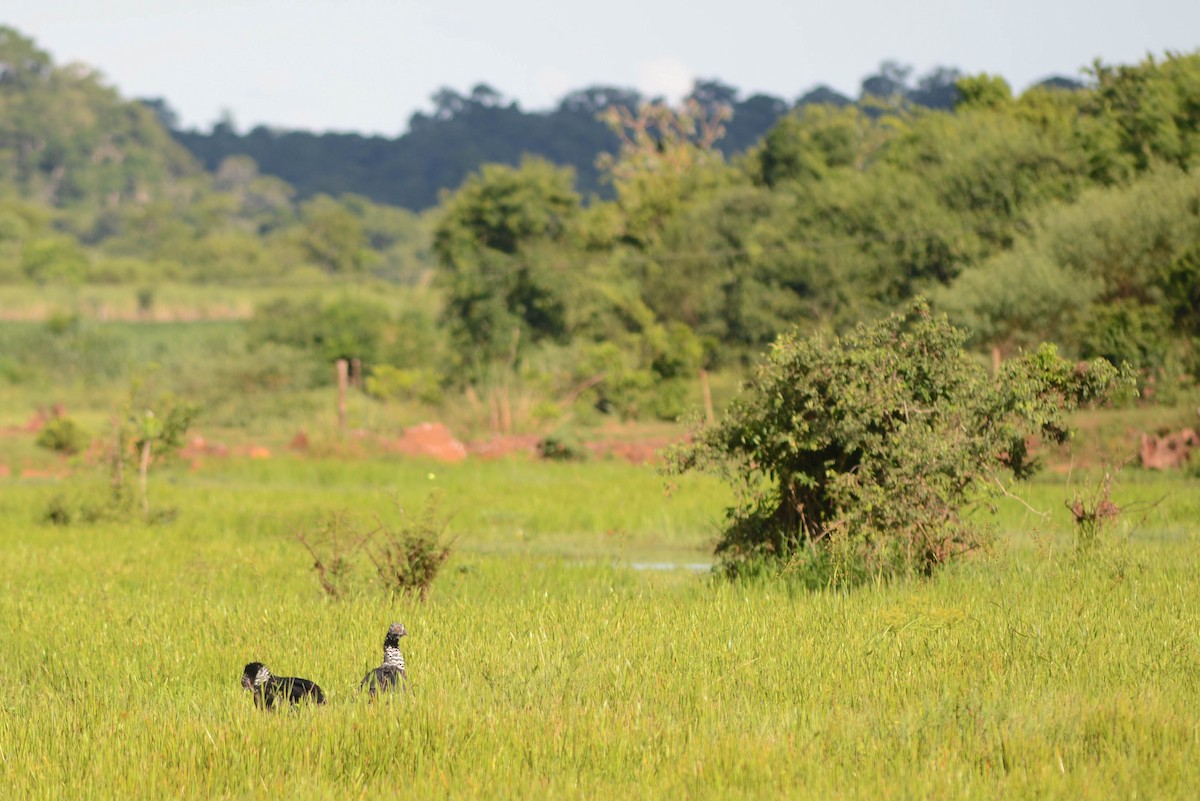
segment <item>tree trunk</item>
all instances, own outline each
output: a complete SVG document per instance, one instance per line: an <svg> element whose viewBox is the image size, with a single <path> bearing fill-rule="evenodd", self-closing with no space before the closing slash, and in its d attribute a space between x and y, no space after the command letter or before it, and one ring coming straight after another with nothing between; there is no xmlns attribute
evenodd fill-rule
<svg viewBox="0 0 1200 801"><path fill-rule="evenodd" d="M344 430L346 421L346 395L349 376L349 362L345 359L338 359L336 363L338 386L338 398L337 402L338 424L339 430Z"/></svg>
<svg viewBox="0 0 1200 801"><path fill-rule="evenodd" d="M706 417L706 421L711 424L715 418L712 400L708 371L702 368L699 373Z"/></svg>
<svg viewBox="0 0 1200 801"><path fill-rule="evenodd" d="M139 470L141 494L143 512L145 516L149 517L148 488L148 471L151 455L151 440L148 438L143 441L139 464Z"/></svg>
<svg viewBox="0 0 1200 801"><path fill-rule="evenodd" d="M123 492L124 444L120 420L114 415L112 420L114 437L112 460L112 489L115 497Z"/></svg>

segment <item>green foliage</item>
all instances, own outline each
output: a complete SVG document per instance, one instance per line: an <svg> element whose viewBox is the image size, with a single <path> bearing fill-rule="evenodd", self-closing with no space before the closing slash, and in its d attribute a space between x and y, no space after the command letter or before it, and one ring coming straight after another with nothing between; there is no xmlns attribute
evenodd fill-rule
<svg viewBox="0 0 1200 801"><path fill-rule="evenodd" d="M1164 288L1168 309L1176 325L1184 332L1193 337L1200 336L1200 240L1196 244L1180 253L1172 259L1163 276Z"/></svg>
<svg viewBox="0 0 1200 801"><path fill-rule="evenodd" d="M1040 245L1053 259L1076 275L1092 277L1101 282L1102 300L1132 298L1157 305L1161 301L1167 270L1200 240L1200 172L1183 173L1172 169L1161 168L1153 170L1126 186L1093 189L1082 195L1077 203L1052 209L1044 218L1038 237Z"/></svg>
<svg viewBox="0 0 1200 801"><path fill-rule="evenodd" d="M299 233L301 245L309 260L326 272L345 275L360 272L364 266L367 238L361 222L350 212L331 198L320 196L304 204L301 210L303 224Z"/></svg>
<svg viewBox="0 0 1200 801"><path fill-rule="evenodd" d="M955 111L972 108L991 109L999 109L1013 100L1011 87L1003 77L982 73L974 76L965 76L959 79L955 85L958 91L958 100L955 105Z"/></svg>
<svg viewBox="0 0 1200 801"><path fill-rule="evenodd" d="M1075 204L1053 203L1046 207L1032 233L1020 239L1011 250L1002 251L966 271L946 289L934 293L940 307L948 311L955 321L972 329L975 343L997 347L1004 353L1033 344L1038 338L1051 338L1086 356L1104 355L1116 364L1126 361L1142 370L1159 366L1194 332L1190 254L1200 240L1200 176L1158 167L1126 185L1085 190Z"/></svg>
<svg viewBox="0 0 1200 801"><path fill-rule="evenodd" d="M855 106L840 107L819 105L808 105L785 117L766 134L761 145L752 156L756 175L767 187L775 187L787 182L817 180L826 177L830 171L842 167L863 168L894 131L894 120L882 121L867 115Z"/></svg>
<svg viewBox="0 0 1200 801"><path fill-rule="evenodd" d="M252 348L268 343L288 346L307 351L325 363L332 363L339 359L359 359L365 366L374 363L378 357L385 336L391 325L391 315L383 305L371 300L344 295L323 303L314 297L300 302L281 297L256 309L254 317L247 325L248 342Z"/></svg>
<svg viewBox="0 0 1200 801"><path fill-rule="evenodd" d="M155 460L161 463L169 460L183 444L183 438L202 409L198 404L159 389L152 379L155 371L151 370L145 375L134 377L130 383L128 396L114 419L114 439L109 457L112 490L115 497L122 498L131 497L129 477L136 468L138 474L142 516L148 521L173 517L174 510L150 512L148 472Z"/></svg>
<svg viewBox="0 0 1200 801"><path fill-rule="evenodd" d="M57 416L47 422L39 432L36 441L37 446L66 455L73 455L79 453L87 446L89 439L88 435L71 417Z"/></svg>
<svg viewBox="0 0 1200 801"><path fill-rule="evenodd" d="M103 487L86 481L74 483L66 489L54 493L47 500L40 516L41 522L58 527L87 526L126 522L133 517L132 493L124 492L124 488Z"/></svg>
<svg viewBox="0 0 1200 801"><path fill-rule="evenodd" d="M323 590L332 599L346 599L358 585L358 572L364 557L373 567L378 586L385 594L414 597L424 603L440 570L451 554L451 546L442 541L446 522L439 517L440 496L430 495L426 499L420 514L415 520L405 519L403 508L397 508L402 522L392 526L378 516L369 525L362 516L344 512L323 515L317 523L295 533L297 539L313 559L312 567Z"/></svg>
<svg viewBox="0 0 1200 801"><path fill-rule="evenodd" d="M431 494L427 499L419 516L412 520L406 520L394 527L381 524L365 547L385 592L414 596L422 602L426 601L433 583L451 553L451 546L442 540L446 522L439 517L439 497Z"/></svg>
<svg viewBox="0 0 1200 801"><path fill-rule="evenodd" d="M430 405L437 405L444 399L437 375L428 368L407 369L385 364L374 366L371 375L367 376L365 388L368 394L382 400L420 401Z"/></svg>
<svg viewBox="0 0 1200 801"><path fill-rule="evenodd" d="M978 245L973 243L968 255L973 261L999 248L1009 248L1017 236L1028 231L1037 212L1048 203L1074 199L1086 179L1086 165L1072 143L1070 130L1056 118L1044 122L1027 118L1024 102L997 109L961 109L954 114L932 113L919 116L887 152L888 163L919 176L932 187L940 204L944 206L959 225L965 223L982 242Z"/></svg>
<svg viewBox="0 0 1200 801"><path fill-rule="evenodd" d="M843 324L871 316L935 285L950 281L979 255L979 245L966 219L942 204L933 186L918 174L890 165L881 165L869 172L842 169L835 180L822 181L795 196L787 235L793 240L793 283L807 289L826 308L836 309Z"/></svg>
<svg viewBox="0 0 1200 801"><path fill-rule="evenodd" d="M78 283L84 279L88 270L86 259L77 242L69 237L59 236L55 237L37 239L26 243L21 252L21 270L26 277L40 285L51 283Z"/></svg>
<svg viewBox="0 0 1200 801"><path fill-rule="evenodd" d="M671 450L670 467L675 473L697 468L719 470L737 489L738 504L728 510L726 527L717 550L729 575L760 569L765 563L826 564L836 573L822 576L832 582L929 571L986 542L978 524L963 515L966 507L1003 487L1003 476L1025 477L1036 467L1025 445L1032 434L1057 443L1068 439L1065 413L1080 404L1101 400L1121 385L1116 369L1103 360L1074 366L1059 357L1051 345L1006 364L995 382L961 349L967 336L917 301L907 311L835 339L782 337L757 369L748 387L719 423L699 430L694 441Z"/></svg>
<svg viewBox="0 0 1200 801"><path fill-rule="evenodd" d="M731 175L714 143L724 135L729 109L725 106L706 107L693 99L675 109L661 102L651 102L634 109L613 106L600 115L620 138L620 147L616 154L600 154L598 161L616 191L616 204L623 215L622 241L642 249L651 248L659 243L661 234L677 214L691 201L707 196L729 181Z"/></svg>
<svg viewBox="0 0 1200 801"><path fill-rule="evenodd" d="M1184 170L1200 165L1200 53L1170 54L1160 62L1151 56L1138 65L1111 66L1096 62L1091 71L1097 85L1086 107L1088 115L1082 122L1080 137L1092 165L1093 178L1103 182L1117 182L1136 172L1143 172L1161 161Z"/></svg>
<svg viewBox="0 0 1200 801"><path fill-rule="evenodd" d="M1007 354L1053 339L1071 354L1104 352L1156 370L1197 370L1197 292L1200 54L1170 55L1131 66L1094 66L1092 86L1050 80L1015 97L1002 78L939 67L913 85L911 68L888 61L864 81L858 104L827 89L809 93L791 109L776 97L739 98L736 87L700 80L683 104L672 107L611 86L575 92L550 114L526 114L487 85L436 94L434 113L414 115L409 133L394 142L348 134L313 135L260 128L241 135L226 121L209 135L174 132L204 154L208 174L171 140L172 113L160 99L129 104L85 67L57 67L33 42L8 27L0 32L0 282L43 288L80 319L112 312L93 299L103 283L143 290L145 303L116 313L156 321L197 311L164 299L166 283L301 286L322 298L262 307L248 326L249 349L230 348L228 370L205 369L189 380L208 401L227 382L248 391L219 401L222 421L252 419L263 387L305 387L331 380L330 359L360 359L380 395L432 399L449 388L523 385L546 410L586 381L574 407L669 420L686 410L698 367L746 365L783 330L842 332L926 294L974 332L970 344ZM26 382L92 384L125 371L131 358L83 323L61 331L2 331L3 374ZM400 317L369 302L384 284L407 288L422 307ZM428 215L377 204L381 198L421 197L415 208L431 205L440 186L455 186ZM368 302L337 297L347 282L367 287ZM221 317L243 315L245 303L216 310ZM41 301L20 315L51 314Z"/></svg>
<svg viewBox="0 0 1200 801"><path fill-rule="evenodd" d="M11 27L0 26L0 166L0 185L16 188L22 196L54 207L134 204L163 191L174 179L200 171L192 158L156 121L151 112L136 102L122 101L93 70L77 65L58 67L36 45Z"/></svg>
<svg viewBox="0 0 1200 801"><path fill-rule="evenodd" d="M547 460L555 461L579 462L588 460L589 452L576 435L559 433L548 435L539 439L536 446L538 455Z"/></svg>
<svg viewBox="0 0 1200 801"><path fill-rule="evenodd" d="M44 323L17 324L0 328L0 353L22 365L26 374L25 380L60 386L78 384L92 386L112 380L122 373L129 349L126 341L94 322L85 320L74 314L55 314Z"/></svg>
<svg viewBox="0 0 1200 801"><path fill-rule="evenodd" d="M1160 307L1144 305L1132 299L1120 299L1112 303L1093 306L1081 324L1080 343L1081 355L1085 358L1101 357L1113 364L1127 363L1138 371L1147 372L1161 367L1169 348L1170 320Z"/></svg>
<svg viewBox="0 0 1200 801"><path fill-rule="evenodd" d="M1010 251L1004 251L978 265L965 270L950 286L940 288L931 295L937 307L946 313L954 323L970 332L969 344L996 348L1001 355L1007 356L1024 349L1034 349L1041 340L1074 341L1076 322L1099 291L1097 280L1075 275L1056 263L1046 254L1026 242Z"/></svg>
<svg viewBox="0 0 1200 801"><path fill-rule="evenodd" d="M441 269L439 279L446 292L445 317L461 362L472 367L477 377L482 366L494 360L513 360L524 346L546 340L560 340L566 336L565 290L570 278L560 256L547 246L564 243L580 210L580 197L572 190L573 173L536 159L528 159L518 169L490 164L445 199L445 207L435 230L433 247Z"/></svg>

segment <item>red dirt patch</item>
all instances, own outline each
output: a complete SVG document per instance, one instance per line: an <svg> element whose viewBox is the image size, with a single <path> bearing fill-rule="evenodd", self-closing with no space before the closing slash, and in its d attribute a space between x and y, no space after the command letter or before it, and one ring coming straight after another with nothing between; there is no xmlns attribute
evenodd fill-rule
<svg viewBox="0 0 1200 801"><path fill-rule="evenodd" d="M1177 432L1169 432L1156 436L1142 434L1139 453L1142 466L1149 469L1163 470L1183 468L1188 462L1194 449L1200 448L1200 437L1194 429L1186 428Z"/></svg>
<svg viewBox="0 0 1200 801"><path fill-rule="evenodd" d="M587 447L597 457L618 458L633 464L655 463L661 461L660 450L672 444L676 441L668 438L649 438L644 440L632 441L610 441L588 442Z"/></svg>
<svg viewBox="0 0 1200 801"><path fill-rule="evenodd" d="M404 430L402 436L387 444L389 450L411 456L426 456L449 462L458 462L467 458L468 452L463 443L455 439L447 427L440 423L423 423Z"/></svg>
<svg viewBox="0 0 1200 801"><path fill-rule="evenodd" d="M185 459L192 459L203 456L227 457L230 453L229 447L223 443L207 441L202 435L197 434L191 438L187 444L180 449L179 455Z"/></svg>
<svg viewBox="0 0 1200 801"><path fill-rule="evenodd" d="M531 454L536 454L540 435L497 435L483 441L472 442L466 447L471 455L483 458L499 458L517 452Z"/></svg>

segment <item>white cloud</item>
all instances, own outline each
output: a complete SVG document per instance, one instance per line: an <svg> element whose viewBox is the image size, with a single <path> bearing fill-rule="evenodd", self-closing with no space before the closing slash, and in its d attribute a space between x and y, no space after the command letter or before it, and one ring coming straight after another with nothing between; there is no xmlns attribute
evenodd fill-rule
<svg viewBox="0 0 1200 801"><path fill-rule="evenodd" d="M661 57L639 63L637 69L638 89L649 97L663 96L669 101L678 102L691 91L694 80L694 74L688 67L678 60L670 57Z"/></svg>

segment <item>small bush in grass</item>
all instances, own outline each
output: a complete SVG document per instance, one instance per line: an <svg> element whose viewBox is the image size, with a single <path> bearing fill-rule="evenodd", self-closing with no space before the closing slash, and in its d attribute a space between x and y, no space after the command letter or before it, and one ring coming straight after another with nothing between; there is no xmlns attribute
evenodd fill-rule
<svg viewBox="0 0 1200 801"><path fill-rule="evenodd" d="M544 459L555 461L585 461L588 457L588 450L578 438L569 434L546 435L537 442L537 453Z"/></svg>
<svg viewBox="0 0 1200 801"><path fill-rule="evenodd" d="M1077 489L1071 500L1064 503L1073 516L1075 535L1075 549L1080 552L1095 548L1105 533L1120 517L1122 510L1111 498L1111 487L1115 472L1106 469L1101 479L1092 486L1081 491Z"/></svg>
<svg viewBox="0 0 1200 801"><path fill-rule="evenodd" d="M422 602L426 600L430 587L451 552L450 545L441 542L446 523L438 515L439 499L437 495L430 495L420 515L412 521L404 520L397 526L379 525L365 548L375 566L377 575L385 590L418 596Z"/></svg>
<svg viewBox="0 0 1200 801"><path fill-rule="evenodd" d="M330 597L336 599L346 596L352 582L353 560L372 533L363 533L360 528L345 512L331 514L317 524L314 530L308 532L298 531L296 535L298 540L308 551L313 560L312 567L324 592Z"/></svg>
<svg viewBox="0 0 1200 801"><path fill-rule="evenodd" d="M83 482L51 495L41 515L42 522L59 526L88 525L127 520L133 515L133 497L121 488L106 487L93 483ZM159 519L150 522L164 522Z"/></svg>
<svg viewBox="0 0 1200 801"><path fill-rule="evenodd" d="M361 577L364 561L370 561L379 585L384 591L418 596L421 601L426 600L432 584L451 552L450 545L441 541L445 523L438 515L439 498L430 495L419 517L409 521L400 509L401 520L398 525L391 525L376 517L372 526L346 512L333 513L307 531L297 531L296 536L313 560L312 567L324 592L332 599L345 598Z"/></svg>
<svg viewBox="0 0 1200 801"><path fill-rule="evenodd" d="M71 418L60 416L48 421L37 435L36 444L41 447L66 455L73 455L83 450L88 444L88 435Z"/></svg>
<svg viewBox="0 0 1200 801"><path fill-rule="evenodd" d="M1060 444L1070 438L1064 415L1081 404L1102 400L1121 387L1132 387L1130 371L1119 372L1103 359L1074 365L1061 358L1050 345L1007 363L995 379L962 350L966 334L930 312L924 301L915 301L907 311L835 339L780 337L756 370L747 388L721 421L698 431L693 441L668 452L668 471L709 469L726 478L736 489L736 505L727 510L726 525L716 550L729 576L799 565L834 584L854 584L866 578L929 572L951 559L987 544L987 532L963 513L1005 491L1007 481L1028 476L1038 467L1026 446L1032 436Z"/></svg>

